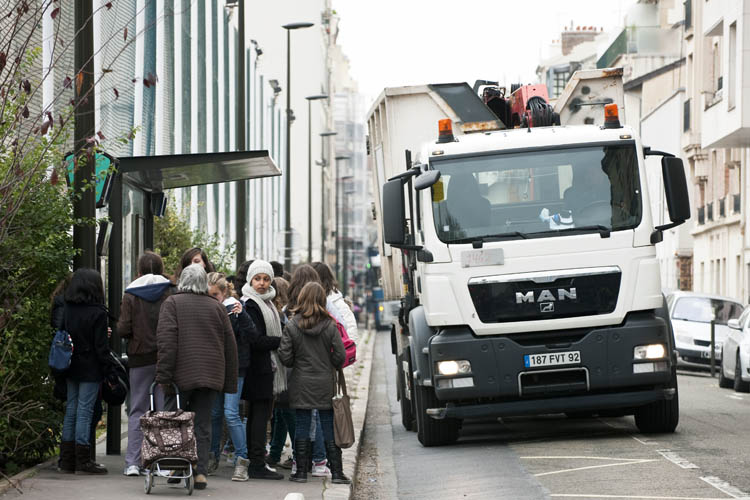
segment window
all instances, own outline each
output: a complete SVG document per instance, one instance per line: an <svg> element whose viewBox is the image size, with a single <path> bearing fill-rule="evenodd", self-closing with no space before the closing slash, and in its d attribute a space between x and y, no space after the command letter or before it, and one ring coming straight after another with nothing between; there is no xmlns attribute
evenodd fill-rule
<svg viewBox="0 0 750 500"><path fill-rule="evenodd" d="M736 53L737 49L737 27L736 22L730 25L729 30L729 48L727 94L728 103L727 103L729 110L735 106L736 94L736 86L735 82L736 78L736 71L737 63L736 59L737 55Z"/></svg>
<svg viewBox="0 0 750 500"><path fill-rule="evenodd" d="M554 74L552 98L556 98L561 95L570 77L570 72L568 68L561 70L555 70Z"/></svg>

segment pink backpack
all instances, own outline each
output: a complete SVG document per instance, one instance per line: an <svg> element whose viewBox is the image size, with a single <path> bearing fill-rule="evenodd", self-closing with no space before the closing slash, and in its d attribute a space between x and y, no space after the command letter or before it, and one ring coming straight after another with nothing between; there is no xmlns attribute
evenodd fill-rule
<svg viewBox="0 0 750 500"><path fill-rule="evenodd" d="M346 367L352 364L356 361L356 346L355 342L351 339L349 337L344 326L334 318L332 318L336 325L338 331L341 337L344 347L346 355L345 360L342 367Z"/></svg>

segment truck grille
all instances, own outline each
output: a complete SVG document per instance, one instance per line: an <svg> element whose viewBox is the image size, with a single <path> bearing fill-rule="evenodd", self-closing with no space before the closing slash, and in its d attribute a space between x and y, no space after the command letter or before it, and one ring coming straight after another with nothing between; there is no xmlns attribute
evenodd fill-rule
<svg viewBox="0 0 750 500"><path fill-rule="evenodd" d="M480 320L485 323L495 323L536 320L606 314L614 311L617 303L621 279L621 271L615 267L541 273L529 273L477 278L472 278L468 285L470 294Z"/></svg>

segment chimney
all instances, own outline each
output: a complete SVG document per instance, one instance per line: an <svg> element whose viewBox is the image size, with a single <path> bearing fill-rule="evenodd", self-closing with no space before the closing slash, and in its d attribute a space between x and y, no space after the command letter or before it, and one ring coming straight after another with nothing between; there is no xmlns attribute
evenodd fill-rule
<svg viewBox="0 0 750 500"><path fill-rule="evenodd" d="M561 45L562 55L566 55L570 54L575 46L588 41L594 40L600 32L598 32L590 27L582 26L577 26L573 30L573 24L571 20L571 29L563 31L561 34Z"/></svg>

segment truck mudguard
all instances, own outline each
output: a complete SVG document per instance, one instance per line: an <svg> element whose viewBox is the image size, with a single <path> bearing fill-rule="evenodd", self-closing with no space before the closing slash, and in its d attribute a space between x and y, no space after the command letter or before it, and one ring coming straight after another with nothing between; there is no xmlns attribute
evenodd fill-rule
<svg viewBox="0 0 750 500"><path fill-rule="evenodd" d="M409 339L412 362L412 367L418 373L414 383L421 385L431 385L432 381L431 372L431 368L428 354L423 353L423 348L428 347L430 338L434 333L433 329L427 325L423 306L418 306L409 313L409 331L410 335Z"/></svg>

